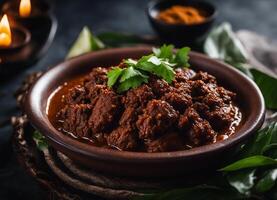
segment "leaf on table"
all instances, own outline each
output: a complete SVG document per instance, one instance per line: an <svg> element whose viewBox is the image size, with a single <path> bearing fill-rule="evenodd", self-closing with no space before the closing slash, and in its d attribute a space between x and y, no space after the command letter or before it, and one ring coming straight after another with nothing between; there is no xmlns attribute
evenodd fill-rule
<svg viewBox="0 0 277 200"><path fill-rule="evenodd" d="M35 142L39 150L43 151L44 150L48 148L48 145L46 139L40 132L36 130L36 131L33 132L33 139Z"/></svg>
<svg viewBox="0 0 277 200"><path fill-rule="evenodd" d="M235 191L236 190L222 188L214 186L204 185L199 185L201 186L189 187L191 188L175 189L163 192L159 192L155 194L152 194L134 198L134 200L179 200L190 199L205 200L209 199L216 200L221 200L223 199L228 200L245 199L245 196L242 195Z"/></svg>
<svg viewBox="0 0 277 200"><path fill-rule="evenodd" d="M222 171L226 172L231 171L235 171L247 168L255 168L263 166L268 166L277 165L277 160L273 159L269 157L258 155L254 156L253 156L242 159L235 162L219 170Z"/></svg>
<svg viewBox="0 0 277 200"><path fill-rule="evenodd" d="M105 48L105 46L103 42L101 41L95 36L92 33L89 29L88 27L84 27L70 49L66 57L67 59L70 58L78 56L92 51L101 49Z"/></svg>
<svg viewBox="0 0 277 200"><path fill-rule="evenodd" d="M106 45L112 47L117 47L121 46L134 45L140 43L144 43L143 39L133 34L126 33L110 32L104 32L99 34L98 33L97 38L98 38Z"/></svg>
<svg viewBox="0 0 277 200"><path fill-rule="evenodd" d="M242 194L249 195L251 190L255 184L256 175L255 177L255 175L256 169L244 169L246 170L235 171L227 174L227 179L230 185L235 188L238 192Z"/></svg>
<svg viewBox="0 0 277 200"><path fill-rule="evenodd" d="M254 137L250 138L247 143L243 146L242 150L240 151L236 157L237 160L248 157L256 155L262 155L264 152L266 147L271 144L277 142L277 123L272 123L257 132Z"/></svg>
<svg viewBox="0 0 277 200"><path fill-rule="evenodd" d="M277 109L277 78L270 76L260 71L255 69L251 69L251 72L253 76L254 80L259 87L262 93L265 100L266 107L270 109Z"/></svg>
<svg viewBox="0 0 277 200"><path fill-rule="evenodd" d="M232 63L246 63L247 61L247 57L248 57L245 49L240 41L232 30L232 28L230 24L225 22L219 26L213 29L205 41L204 46L204 52L208 55L213 58L231 62Z"/></svg>
<svg viewBox="0 0 277 200"><path fill-rule="evenodd" d="M262 193L268 191L274 186L277 179L277 169L269 169L271 170L267 170L264 174L262 178L260 178L260 179L257 183L255 187L256 191L260 193Z"/></svg>

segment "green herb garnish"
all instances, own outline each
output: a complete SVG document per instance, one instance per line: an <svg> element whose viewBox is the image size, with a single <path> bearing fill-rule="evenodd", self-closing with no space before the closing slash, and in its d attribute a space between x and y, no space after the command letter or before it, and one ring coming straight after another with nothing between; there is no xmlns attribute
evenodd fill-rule
<svg viewBox="0 0 277 200"><path fill-rule="evenodd" d="M188 62L189 58L188 54L190 49L187 47L177 50L176 55L173 50L175 46L171 45L164 45L160 48L153 48L153 54L148 55L141 58L139 60L127 59L124 62L126 66L125 68L114 67L107 73L108 79L108 86L111 87L117 85L117 91L120 93L139 86L144 83L147 83L150 74L153 74L163 79L169 83L173 81L175 77L175 73L174 69L180 67L190 67Z"/></svg>

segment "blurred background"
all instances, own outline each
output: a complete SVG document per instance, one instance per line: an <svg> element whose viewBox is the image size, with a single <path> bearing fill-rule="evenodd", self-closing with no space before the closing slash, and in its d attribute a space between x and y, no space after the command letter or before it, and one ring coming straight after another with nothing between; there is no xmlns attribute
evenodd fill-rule
<svg viewBox="0 0 277 200"><path fill-rule="evenodd" d="M5 121L17 113L13 93L22 81L26 75L34 71L45 69L62 61L67 53L70 46L79 33L83 26L87 25L95 33L106 31L112 31L125 32L137 34L145 34L149 35L154 34L146 15L146 9L148 0L57 0L53 0L54 8L54 12L58 20L59 25L55 39L49 50L46 54L38 63L31 67L20 72L6 81L0 83L0 122ZM235 30L246 29L253 31L276 40L277 30L277 0L211 0L212 3L216 5L219 13L216 24L225 21L230 22ZM10 140L12 133L12 128L8 125L0 128L0 200L17 199L42 199L44 193L37 185L35 181L26 174L16 163L11 147ZM0 0L0 5L3 1L4 0Z"/></svg>

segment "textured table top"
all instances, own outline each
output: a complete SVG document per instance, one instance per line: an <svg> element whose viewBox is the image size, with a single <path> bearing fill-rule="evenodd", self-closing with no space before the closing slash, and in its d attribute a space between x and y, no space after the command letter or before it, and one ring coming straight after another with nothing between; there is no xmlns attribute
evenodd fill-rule
<svg viewBox="0 0 277 200"><path fill-rule="evenodd" d="M59 21L59 25L56 37L47 54L35 65L19 73L5 82L0 84L0 123L16 113L15 101L13 97L13 93L25 76L33 71L39 71L62 61L68 50L72 42L84 25L88 25L94 32L111 31L121 31L139 34L153 34L152 30L145 14L147 0L77 0L56 0L54 11ZM219 15L218 22L225 21L229 21L233 26L235 30L242 29L248 29L272 38L276 39L277 31L277 0L253 0L249 1L235 0L213 0L219 11ZM0 200L13 199L41 199L44 194L32 178L31 178L16 164L14 156L11 151L10 138L12 133L11 126L6 126L0 129Z"/></svg>

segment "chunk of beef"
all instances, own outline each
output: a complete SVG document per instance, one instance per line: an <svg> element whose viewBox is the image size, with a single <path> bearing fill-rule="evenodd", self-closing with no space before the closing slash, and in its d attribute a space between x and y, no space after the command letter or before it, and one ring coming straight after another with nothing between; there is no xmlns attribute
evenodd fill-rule
<svg viewBox="0 0 277 200"><path fill-rule="evenodd" d="M58 114L59 119L60 117L60 121L62 124L62 128L65 132L69 132L74 135L78 137L90 137L91 133L91 130L88 124L88 121L91 114L91 110L92 110L91 106L87 104L68 104L70 105L66 105Z"/></svg>
<svg viewBox="0 0 277 200"><path fill-rule="evenodd" d="M216 86L215 84L207 84L201 80L195 80L197 81L193 81L191 82L192 90L192 96L195 97L202 97L206 95L212 91Z"/></svg>
<svg viewBox="0 0 277 200"><path fill-rule="evenodd" d="M186 108L188 108L191 104L192 106L192 99L190 95L186 93L182 92L177 89L172 90L174 91L165 94L161 99L164 100L174 107L174 109L175 109L181 112L184 112Z"/></svg>
<svg viewBox="0 0 277 200"><path fill-rule="evenodd" d="M84 82L85 87L89 87L89 85L98 84L102 85L106 83L107 81L107 73L108 69L107 68L97 67L98 68L93 68L89 75L85 77Z"/></svg>
<svg viewBox="0 0 277 200"><path fill-rule="evenodd" d="M206 113L207 119L210 123L214 129L218 130L223 129L230 126L231 124L235 119L236 110L235 109L232 105L226 105L224 106L214 108L216 109L210 110L206 110Z"/></svg>
<svg viewBox="0 0 277 200"><path fill-rule="evenodd" d="M183 148L184 148L184 140L178 133L174 132L170 133L168 133L158 138L158 139L146 141L145 143L146 151L149 152L162 152L179 150Z"/></svg>
<svg viewBox="0 0 277 200"><path fill-rule="evenodd" d="M166 93L170 92L172 88L171 87L165 80L156 78L157 77L151 77L149 81L149 84L152 89L152 90L156 97L158 97L158 98L162 96Z"/></svg>
<svg viewBox="0 0 277 200"><path fill-rule="evenodd" d="M176 90L178 90L178 92L183 93L185 93L191 95L191 92L192 88L190 82L190 81L186 82L175 82L173 83Z"/></svg>
<svg viewBox="0 0 277 200"><path fill-rule="evenodd" d="M207 72L200 71L191 79L194 80L200 80L204 82L205 83L212 83L216 84L216 78L213 76L207 73Z"/></svg>
<svg viewBox="0 0 277 200"><path fill-rule="evenodd" d="M131 106L135 108L142 107L144 107L148 102L150 100L154 98L154 95L151 88L145 84L141 86L130 90L127 92L126 96L123 100L123 102L125 105L125 107Z"/></svg>
<svg viewBox="0 0 277 200"><path fill-rule="evenodd" d="M224 102L225 103L229 104L229 103L236 98L236 93L230 91L222 87L217 87L216 90L217 92Z"/></svg>
<svg viewBox="0 0 277 200"><path fill-rule="evenodd" d="M118 119L117 118L119 115L122 109L120 96L111 90L104 90L100 95L98 99L93 108L92 113L89 120L89 124L91 127L94 133L106 131L113 127L116 122Z"/></svg>
<svg viewBox="0 0 277 200"><path fill-rule="evenodd" d="M138 115L138 111L135 107L131 106L130 106L126 108L122 114L121 119L120 117L119 125L125 126L123 125L129 125L135 127L135 122L137 121Z"/></svg>
<svg viewBox="0 0 277 200"><path fill-rule="evenodd" d="M187 69L177 68L175 71L175 78L176 82L186 82L186 81L194 78L196 74L193 70L189 69Z"/></svg>
<svg viewBox="0 0 277 200"><path fill-rule="evenodd" d="M184 131L190 142L193 146L197 146L213 142L215 138L216 134L216 133L212 128L208 121L200 117L200 116L195 109L191 108L189 108L184 114L180 116L179 123L179 127Z"/></svg>
<svg viewBox="0 0 277 200"><path fill-rule="evenodd" d="M107 141L108 145L117 149L122 150L128 151L132 151L136 149L138 145L138 141L137 137L133 128L129 126L120 126L114 130L109 134L107 136Z"/></svg>
<svg viewBox="0 0 277 200"><path fill-rule="evenodd" d="M105 92L107 90L107 86L98 84L92 84L87 87L88 95L89 98L91 103L89 103L93 106L95 105L99 98L101 94Z"/></svg>
<svg viewBox="0 0 277 200"><path fill-rule="evenodd" d="M219 106L223 104L224 103L222 98L221 98L217 92L213 91L214 92L211 92L205 95L205 96L202 101L205 104L209 107L212 108L216 106Z"/></svg>
<svg viewBox="0 0 277 200"><path fill-rule="evenodd" d="M90 102L90 99L84 87L80 85L78 85L70 89L68 93L64 96L64 99L65 103L70 104L86 104Z"/></svg>
<svg viewBox="0 0 277 200"><path fill-rule="evenodd" d="M168 130L168 128L177 123L178 117L178 112L174 110L174 109L171 105L164 101L160 100L151 100L147 105L147 106L144 110L142 115L140 115L138 120L136 123L137 127L139 131L139 137L142 139L149 139L153 138L158 135L160 135L166 131Z"/></svg>

